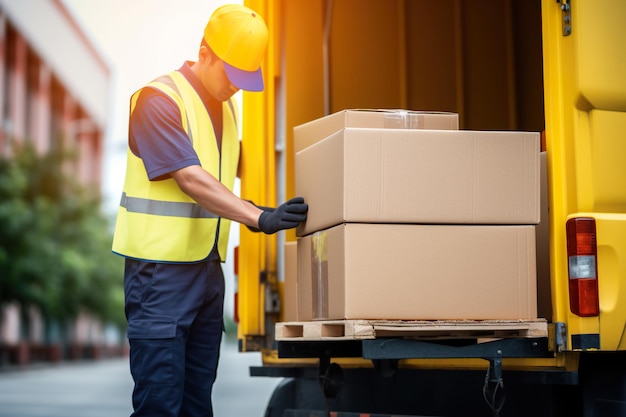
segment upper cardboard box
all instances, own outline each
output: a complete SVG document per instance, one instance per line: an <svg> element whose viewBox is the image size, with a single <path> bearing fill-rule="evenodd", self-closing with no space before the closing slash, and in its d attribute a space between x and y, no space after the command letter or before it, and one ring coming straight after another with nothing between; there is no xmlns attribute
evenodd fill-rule
<svg viewBox="0 0 626 417"><path fill-rule="evenodd" d="M346 222L365 223L457 224L501 224L534 225L540 221L539 150L539 134L530 132L460 131L397 129L368 129L346 128L297 153L295 160L295 194L305 198L309 206L307 220L295 230L299 237Z"/></svg>
<svg viewBox="0 0 626 417"><path fill-rule="evenodd" d="M380 109L382 110L363 110L355 109L340 111L295 127L294 132L294 151L298 152L314 144L332 134L344 128L395 128L418 129L447 130L458 130L459 122L457 113Z"/></svg>

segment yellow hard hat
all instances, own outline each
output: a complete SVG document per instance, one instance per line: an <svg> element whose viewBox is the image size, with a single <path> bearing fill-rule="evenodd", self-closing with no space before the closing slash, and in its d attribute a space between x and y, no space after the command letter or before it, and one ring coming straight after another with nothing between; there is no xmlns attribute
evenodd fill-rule
<svg viewBox="0 0 626 417"><path fill-rule="evenodd" d="M250 8L237 4L227 4L216 9L210 18L204 30L204 39L213 51L224 63L225 71L231 83L242 90L255 91L262 91L264 87L261 69L261 63L264 56L268 40L268 29L262 17Z"/></svg>

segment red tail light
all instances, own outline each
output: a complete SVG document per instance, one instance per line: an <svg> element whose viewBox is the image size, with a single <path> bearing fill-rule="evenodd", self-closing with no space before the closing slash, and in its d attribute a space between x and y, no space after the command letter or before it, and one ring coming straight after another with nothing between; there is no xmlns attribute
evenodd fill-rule
<svg viewBox="0 0 626 417"><path fill-rule="evenodd" d="M596 227L594 218L572 218L566 223L569 285L570 308L573 314L585 317L599 315L599 306L597 260Z"/></svg>
<svg viewBox="0 0 626 417"><path fill-rule="evenodd" d="M238 246L234 248L234 267L233 265L234 271L234 298L233 311L234 309L233 318L234 322L238 324L239 323L238 300L238 260L239 248Z"/></svg>

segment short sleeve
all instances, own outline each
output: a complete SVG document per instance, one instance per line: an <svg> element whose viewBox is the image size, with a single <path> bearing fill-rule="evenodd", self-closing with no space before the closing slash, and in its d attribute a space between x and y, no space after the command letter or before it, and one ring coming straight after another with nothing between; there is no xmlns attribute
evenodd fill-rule
<svg viewBox="0 0 626 417"><path fill-rule="evenodd" d="M173 100L158 90L151 88L144 88L141 92L129 122L129 145L134 154L142 158L149 180L157 180L169 178L171 172L192 165L200 165L199 159L182 125L180 110Z"/></svg>

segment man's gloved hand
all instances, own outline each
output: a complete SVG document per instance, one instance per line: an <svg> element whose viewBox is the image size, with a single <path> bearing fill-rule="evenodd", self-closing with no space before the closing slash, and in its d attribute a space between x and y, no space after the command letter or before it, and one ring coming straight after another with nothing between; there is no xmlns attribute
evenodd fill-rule
<svg viewBox="0 0 626 417"><path fill-rule="evenodd" d="M308 204L305 203L303 197L296 197L282 204L272 211L263 210L264 211L259 218L258 224L261 231L267 234L273 234L280 230L292 228L296 227L301 222L306 220L306 214L308 210Z"/></svg>

